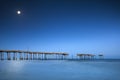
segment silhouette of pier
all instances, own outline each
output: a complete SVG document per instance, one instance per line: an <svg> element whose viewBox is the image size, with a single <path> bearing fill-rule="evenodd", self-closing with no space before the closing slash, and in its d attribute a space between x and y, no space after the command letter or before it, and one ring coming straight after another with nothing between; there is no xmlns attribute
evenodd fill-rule
<svg viewBox="0 0 120 80"><path fill-rule="evenodd" d="M78 59L85 60L91 60L95 59L96 55L92 54L78 54L76 55L80 58ZM100 57L96 59L101 59L99 60L104 59L104 55L103 54L99 54L98 57Z"/></svg>
<svg viewBox="0 0 120 80"><path fill-rule="evenodd" d="M68 54L69 53L59 52L35 52L29 51L15 50L0 50L0 60L47 60L52 59L59 60L63 60L67 58ZM54 55L54 58L49 58L49 55Z"/></svg>
<svg viewBox="0 0 120 80"><path fill-rule="evenodd" d="M80 58L78 59L84 59L82 60L89 59L95 59L95 55L93 54L78 54L76 55Z"/></svg>
<svg viewBox="0 0 120 80"><path fill-rule="evenodd" d="M66 57L70 54L63 52L36 52L30 51L16 50L0 50L0 60L62 60L69 59ZM81 60L91 60L95 59L96 55L92 54L79 54L81 53L77 54L77 57L80 57L79 58L80 61ZM99 54L98 56L99 58L97 59L104 59L104 55L103 54ZM76 58L77 60L78 58ZM72 59L73 61L73 58Z"/></svg>

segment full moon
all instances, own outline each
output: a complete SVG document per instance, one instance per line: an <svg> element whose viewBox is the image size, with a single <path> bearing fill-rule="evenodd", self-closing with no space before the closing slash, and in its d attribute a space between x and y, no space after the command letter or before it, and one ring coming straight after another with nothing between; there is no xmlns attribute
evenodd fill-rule
<svg viewBox="0 0 120 80"><path fill-rule="evenodd" d="M17 14L21 14L21 11L17 11Z"/></svg>

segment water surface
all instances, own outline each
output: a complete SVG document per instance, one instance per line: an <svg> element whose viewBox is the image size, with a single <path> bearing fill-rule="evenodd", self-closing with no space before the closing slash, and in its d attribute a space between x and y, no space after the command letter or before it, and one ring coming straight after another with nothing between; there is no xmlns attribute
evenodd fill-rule
<svg viewBox="0 0 120 80"><path fill-rule="evenodd" d="M0 61L0 80L120 80L120 61L112 61L114 60L109 61L105 60L99 61L81 61L63 60L47 60L41 61L37 60L33 61L14 61L10 60L12 61Z"/></svg>

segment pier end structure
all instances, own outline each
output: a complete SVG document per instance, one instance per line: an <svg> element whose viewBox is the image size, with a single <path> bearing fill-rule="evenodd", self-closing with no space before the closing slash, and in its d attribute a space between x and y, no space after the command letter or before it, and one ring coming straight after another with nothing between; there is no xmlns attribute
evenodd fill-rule
<svg viewBox="0 0 120 80"><path fill-rule="evenodd" d="M97 55L91 54L82 54L78 53L77 56L80 58L78 59L84 60L91 59L95 59L95 56Z"/></svg>
<svg viewBox="0 0 120 80"><path fill-rule="evenodd" d="M96 59L96 57L99 57L97 59L104 59L104 55L102 54L97 55L91 54L79 54L81 53L78 54L76 55L80 58L78 59L82 59L85 60L90 59L88 60L93 59L91 60Z"/></svg>

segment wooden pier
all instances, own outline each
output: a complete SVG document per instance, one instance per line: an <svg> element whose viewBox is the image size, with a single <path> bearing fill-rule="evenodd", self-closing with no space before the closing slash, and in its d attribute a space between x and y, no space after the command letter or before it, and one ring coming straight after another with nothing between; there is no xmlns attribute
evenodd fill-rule
<svg viewBox="0 0 120 80"><path fill-rule="evenodd" d="M35 52L29 51L15 50L0 50L0 60L47 60L52 59L59 60L63 60L67 58L68 54L69 53L59 52ZM54 58L50 58L49 55L54 55Z"/></svg>
<svg viewBox="0 0 120 80"><path fill-rule="evenodd" d="M93 54L77 54L77 56L80 57L78 58L83 60L90 59L95 59L95 55Z"/></svg>
<svg viewBox="0 0 120 80"><path fill-rule="evenodd" d="M104 59L104 55L102 54L97 55L91 54L78 54L76 55L80 58L78 59L85 60L92 60L96 58L97 56L98 58L96 59L102 60L100 59Z"/></svg>

